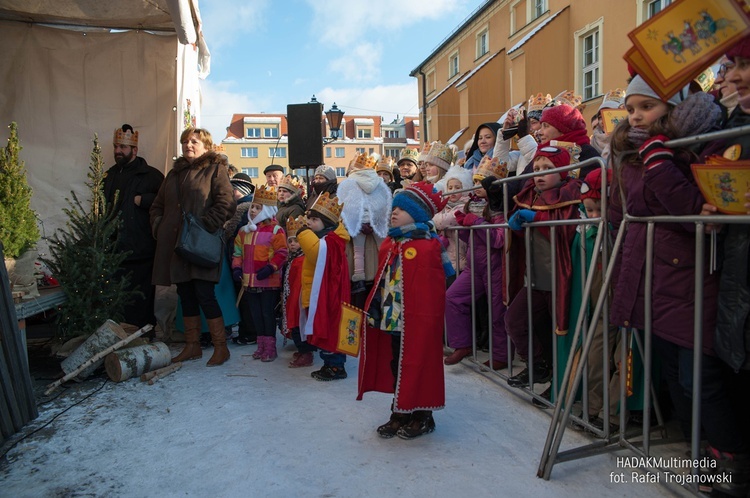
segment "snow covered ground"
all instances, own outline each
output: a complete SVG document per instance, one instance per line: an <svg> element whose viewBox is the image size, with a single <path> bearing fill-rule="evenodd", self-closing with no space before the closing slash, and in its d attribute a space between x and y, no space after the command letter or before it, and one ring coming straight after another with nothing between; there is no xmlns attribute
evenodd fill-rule
<svg viewBox="0 0 750 498"><path fill-rule="evenodd" d="M389 418L390 395L370 393L356 402L357 360L348 358L348 379L327 383L314 381L308 374L322 364L318 357L314 368L291 369L286 367L294 348L283 348L277 361L265 364L250 357L256 346L229 346L233 357L223 367L205 368L211 349L204 351L204 360L185 363L182 369L150 386L135 379L117 384L99 378L69 389L63 395L40 408L40 416L10 442L51 422L10 449L0 462L0 495L8 497L62 497L85 496L161 497L182 496L208 497L369 496L445 497L558 496L562 497L629 496L674 496L675 492L657 484L611 483L610 473L628 469L617 469L614 455L603 455L556 465L549 482L535 477L550 420L549 416L521 397L475 371L476 366L464 364L446 368L447 409L435 413L436 432L411 441L379 438L374 429ZM563 447L580 446L590 440L579 432L567 431Z"/></svg>

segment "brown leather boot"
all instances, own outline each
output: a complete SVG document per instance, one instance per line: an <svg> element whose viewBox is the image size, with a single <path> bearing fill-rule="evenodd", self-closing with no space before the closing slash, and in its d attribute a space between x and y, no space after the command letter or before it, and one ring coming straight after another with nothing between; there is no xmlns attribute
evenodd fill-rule
<svg viewBox="0 0 750 498"><path fill-rule="evenodd" d="M466 348L456 348L453 353L444 359L444 365L454 365L460 362L464 358L471 355L473 352L471 347Z"/></svg>
<svg viewBox="0 0 750 498"><path fill-rule="evenodd" d="M200 316L185 316L183 319L185 329L184 333L185 341L185 345L183 349L176 357L171 360L173 363L202 358L202 352L199 341L201 322Z"/></svg>
<svg viewBox="0 0 750 498"><path fill-rule="evenodd" d="M214 351L212 356L207 363L207 366L217 366L222 364L230 358L230 353L226 345L226 334L224 326L223 317L220 317L212 319L208 319L207 322L212 342L214 346Z"/></svg>

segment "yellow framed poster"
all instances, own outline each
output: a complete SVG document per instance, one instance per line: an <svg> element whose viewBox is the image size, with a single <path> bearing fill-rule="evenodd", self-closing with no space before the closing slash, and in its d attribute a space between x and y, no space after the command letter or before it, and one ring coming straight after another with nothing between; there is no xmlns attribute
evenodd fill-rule
<svg viewBox="0 0 750 498"><path fill-rule="evenodd" d="M744 0L676 0L661 12L639 26L628 34L634 46L624 57L627 61L640 70L641 75L662 98L666 100L717 60L730 47L750 32L750 19L744 9L746 5ZM639 53L633 62L633 51Z"/></svg>

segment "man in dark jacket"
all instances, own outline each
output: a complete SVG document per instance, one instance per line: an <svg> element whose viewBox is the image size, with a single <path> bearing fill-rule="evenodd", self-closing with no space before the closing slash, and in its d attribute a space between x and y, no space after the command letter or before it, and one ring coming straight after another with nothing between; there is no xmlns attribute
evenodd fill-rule
<svg viewBox="0 0 750 498"><path fill-rule="evenodd" d="M121 128L115 129L113 140L115 164L107 171L104 181L104 192L107 203L119 214L122 221L119 231L119 250L130 252L120 269L118 275L131 274L130 280L131 288L141 292L124 311L124 322L140 327L155 323L154 312L154 287L151 283L153 264L156 242L151 233L149 217L149 209L164 179L164 174L149 165L144 158L138 156L138 132L133 130L132 126L125 124Z"/></svg>

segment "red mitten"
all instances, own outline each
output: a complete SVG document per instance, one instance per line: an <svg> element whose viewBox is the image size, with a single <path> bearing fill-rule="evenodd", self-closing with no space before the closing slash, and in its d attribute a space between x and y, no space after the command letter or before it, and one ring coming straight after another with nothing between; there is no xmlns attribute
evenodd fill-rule
<svg viewBox="0 0 750 498"><path fill-rule="evenodd" d="M664 135L656 135L645 142L639 149L639 155L641 158L646 169L649 170L661 164L665 161L672 159L674 155L672 151L663 144L670 139Z"/></svg>
<svg viewBox="0 0 750 498"><path fill-rule="evenodd" d="M467 214L459 210L458 210L454 212L454 216L458 224L463 226L463 221Z"/></svg>
<svg viewBox="0 0 750 498"><path fill-rule="evenodd" d="M482 221L480 217L472 213L467 213L463 219L462 221L462 225L465 226L471 226L480 223Z"/></svg>

